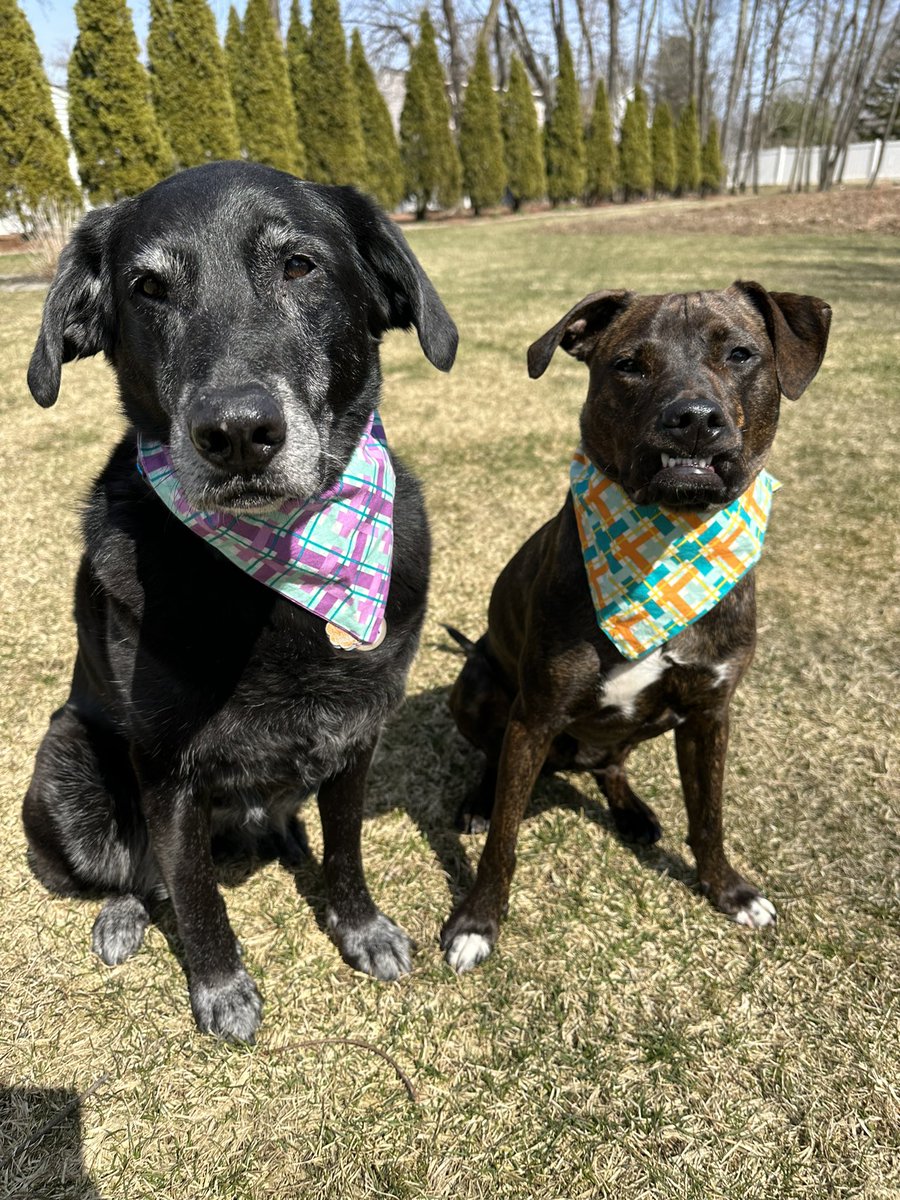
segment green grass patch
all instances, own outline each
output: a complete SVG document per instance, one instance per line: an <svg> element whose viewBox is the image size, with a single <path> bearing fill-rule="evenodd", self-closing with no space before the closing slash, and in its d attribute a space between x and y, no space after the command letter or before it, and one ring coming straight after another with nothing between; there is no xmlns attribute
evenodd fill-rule
<svg viewBox="0 0 900 1200"><path fill-rule="evenodd" d="M98 905L48 897L27 872L19 809L47 718L65 697L74 649L70 596L79 554L77 505L120 431L111 372L96 360L66 367L58 407L44 413L28 399L23 377L39 319L40 294L0 292L0 405L5 420L0 459L7 515L2 546L4 687L0 693L0 894L0 1064L0 1195L58 1198L409 1198L590 1200L607 1197L787 1200L899 1196L900 808L897 772L897 313L900 309L900 248L888 236L800 233L740 237L641 229L641 213L613 219L560 213L518 220L405 228L461 329L459 364L446 378L428 368L413 336L386 339L383 414L390 439L424 479L435 543L431 605L405 708L389 723L372 772L363 850L373 894L421 946L411 977L382 986L345 968L311 911L321 894L321 840L313 805L303 810L314 855L298 888L276 865L225 893L232 922L267 1002L262 1035L253 1050L220 1045L193 1030L183 974L157 927L133 961L110 971L91 956L88 939ZM726 842L737 866L763 885L781 916L773 936L754 936L727 922L696 895L671 739L659 739L634 754L633 784L659 811L664 840L638 855L613 839L594 781L575 773L540 783L522 830L510 915L497 951L479 971L458 979L443 965L435 939L457 889L469 880L484 838L460 839L451 817L479 768L448 715L445 697L459 667L440 622L480 634L493 578L522 540L563 501L586 371L562 354L536 383L525 372L525 349L587 291L611 287L658 291L727 286L736 277L823 296L835 308L831 348L819 378L797 404L785 403L772 469L783 482L760 575L760 649L735 702L726 802ZM420 1102L412 1106L388 1063L353 1046L302 1046L321 1038L361 1038L392 1054L414 1082ZM38 1144L7 1156L102 1075L106 1081Z"/></svg>

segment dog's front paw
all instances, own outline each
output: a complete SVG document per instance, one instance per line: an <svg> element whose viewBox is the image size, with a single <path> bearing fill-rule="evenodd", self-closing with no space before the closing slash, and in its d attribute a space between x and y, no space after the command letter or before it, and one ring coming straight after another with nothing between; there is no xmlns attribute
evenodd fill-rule
<svg viewBox="0 0 900 1200"><path fill-rule="evenodd" d="M464 909L460 909L450 917L441 932L441 945L446 962L458 973L463 973L476 967L490 955L497 940L499 928L495 922L475 919L467 914Z"/></svg>
<svg viewBox="0 0 900 1200"><path fill-rule="evenodd" d="M247 972L241 967L223 982L213 985L202 983L192 983L190 990L192 1008L197 1025L201 1032L207 1032L223 1039L253 1043L261 1021L262 1001L255 984Z"/></svg>
<svg viewBox="0 0 900 1200"><path fill-rule="evenodd" d="M410 971L414 944L405 932L382 913L378 913L373 917L360 924L350 924L342 921L332 909L328 915L328 929L344 960L354 968L384 981L391 981Z"/></svg>
<svg viewBox="0 0 900 1200"><path fill-rule="evenodd" d="M774 926L777 921L776 909L772 903L762 895L756 887L739 877L738 880L718 894L709 894L715 906L731 918L735 923L754 930Z"/></svg>
<svg viewBox="0 0 900 1200"><path fill-rule="evenodd" d="M150 918L146 907L139 897L130 894L110 898L103 906L95 921L92 932L92 949L107 966L119 965L133 955L141 947Z"/></svg>
<svg viewBox="0 0 900 1200"><path fill-rule="evenodd" d="M737 923L753 929L758 929L775 925L777 921L777 914L774 905L762 895L757 895L731 914L733 920Z"/></svg>

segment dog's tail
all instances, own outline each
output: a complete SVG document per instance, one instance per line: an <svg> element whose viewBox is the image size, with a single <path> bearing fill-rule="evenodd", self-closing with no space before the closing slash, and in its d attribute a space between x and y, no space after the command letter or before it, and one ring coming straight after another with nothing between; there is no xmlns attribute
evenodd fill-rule
<svg viewBox="0 0 900 1200"><path fill-rule="evenodd" d="M475 649L476 643L455 628L447 624L443 624L443 627L451 637L461 648L467 657L471 655Z"/></svg>

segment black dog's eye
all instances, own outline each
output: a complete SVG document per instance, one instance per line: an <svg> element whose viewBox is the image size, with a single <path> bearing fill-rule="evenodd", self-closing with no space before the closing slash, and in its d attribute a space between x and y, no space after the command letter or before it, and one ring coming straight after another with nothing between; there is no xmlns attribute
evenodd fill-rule
<svg viewBox="0 0 900 1200"><path fill-rule="evenodd" d="M613 360L612 365L613 370L623 374L632 375L642 375L642 368L636 359L626 355L620 355Z"/></svg>
<svg viewBox="0 0 900 1200"><path fill-rule="evenodd" d="M154 275L147 275L139 280L135 290L140 294L158 301L165 300L167 296L167 288L164 282Z"/></svg>
<svg viewBox="0 0 900 1200"><path fill-rule="evenodd" d="M745 347L738 346L731 351L728 357L729 362L740 364L746 362L753 357L753 352Z"/></svg>
<svg viewBox="0 0 900 1200"><path fill-rule="evenodd" d="M295 280L303 278L307 276L316 269L315 263L310 259L303 255L294 255L287 259L284 265L284 278L287 280Z"/></svg>

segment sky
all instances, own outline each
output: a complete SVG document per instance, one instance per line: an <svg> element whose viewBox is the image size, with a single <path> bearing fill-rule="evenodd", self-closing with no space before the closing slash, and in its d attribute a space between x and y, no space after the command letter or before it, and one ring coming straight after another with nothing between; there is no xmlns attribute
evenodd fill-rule
<svg viewBox="0 0 900 1200"><path fill-rule="evenodd" d="M77 30L74 12L74 0L19 0L33 29L44 60L45 68L51 83L65 85L65 64L75 40ZM149 17L149 0L128 0L140 45L145 46ZM227 20L228 0L213 0L211 7L217 19L222 34ZM242 11L243 3L238 0L238 12Z"/></svg>

